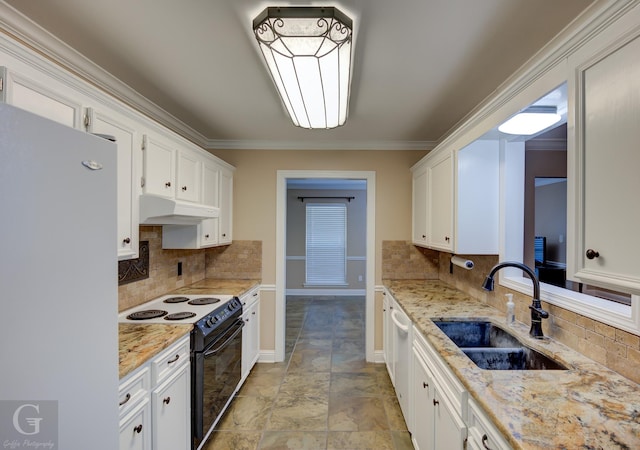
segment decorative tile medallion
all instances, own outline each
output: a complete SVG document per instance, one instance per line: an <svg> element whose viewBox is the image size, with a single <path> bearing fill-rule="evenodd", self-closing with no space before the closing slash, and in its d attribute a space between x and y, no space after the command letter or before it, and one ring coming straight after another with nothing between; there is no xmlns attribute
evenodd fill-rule
<svg viewBox="0 0 640 450"><path fill-rule="evenodd" d="M140 241L139 246L139 258L121 261L118 262L118 284L121 285L144 279L149 278L149 241Z"/></svg>

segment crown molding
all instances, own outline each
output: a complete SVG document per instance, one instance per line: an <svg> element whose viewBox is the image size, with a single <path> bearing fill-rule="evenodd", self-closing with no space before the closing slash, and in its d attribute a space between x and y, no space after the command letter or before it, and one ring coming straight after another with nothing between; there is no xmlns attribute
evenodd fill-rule
<svg viewBox="0 0 640 450"><path fill-rule="evenodd" d="M91 85L196 144L203 148L207 138L157 105L68 45L25 16L4 2L0 1L0 30L12 38L51 62Z"/></svg>
<svg viewBox="0 0 640 450"><path fill-rule="evenodd" d="M336 141L303 141L243 140L227 141L229 140L207 140L204 146L205 149L212 150L222 149L255 150L381 150L385 151L394 150L421 150L428 151L436 147L437 142L433 141Z"/></svg>

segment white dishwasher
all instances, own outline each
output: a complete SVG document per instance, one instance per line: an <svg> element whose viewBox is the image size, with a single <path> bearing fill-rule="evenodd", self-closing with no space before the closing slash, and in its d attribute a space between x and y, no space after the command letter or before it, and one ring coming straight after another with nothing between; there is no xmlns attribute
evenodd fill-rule
<svg viewBox="0 0 640 450"><path fill-rule="evenodd" d="M405 417L405 420L409 418L409 393L411 366L412 324L409 318L394 299L392 303L391 313L392 331L394 385L400 406Z"/></svg>

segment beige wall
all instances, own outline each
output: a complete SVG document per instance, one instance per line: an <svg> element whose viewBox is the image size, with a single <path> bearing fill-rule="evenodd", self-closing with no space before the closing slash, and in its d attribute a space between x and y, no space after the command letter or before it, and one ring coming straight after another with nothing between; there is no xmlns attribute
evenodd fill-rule
<svg viewBox="0 0 640 450"><path fill-rule="evenodd" d="M262 278L264 284L275 284L276 241L276 182L277 170L313 170L372 171L376 172L376 259L375 264L376 284L381 284L381 240L408 240L411 235L411 173L409 168L427 153L426 151L302 151L228 150L213 150L212 153L236 167L234 178L234 240L261 240L263 244Z"/></svg>
<svg viewBox="0 0 640 450"><path fill-rule="evenodd" d="M234 240L259 240L263 242L262 279L264 285L275 285L276 247L276 183L278 170L305 170L374 171L376 175L375 264L375 284L379 285L382 281L381 265L382 240L408 240L411 236L411 176L410 167L425 155L427 151L305 151L225 150L213 150L212 153L236 167L234 175L234 211L233 224ZM261 349L267 351L275 349L275 302L272 292L264 292L267 301L261 301ZM378 305L376 301L375 349L380 349L382 330Z"/></svg>

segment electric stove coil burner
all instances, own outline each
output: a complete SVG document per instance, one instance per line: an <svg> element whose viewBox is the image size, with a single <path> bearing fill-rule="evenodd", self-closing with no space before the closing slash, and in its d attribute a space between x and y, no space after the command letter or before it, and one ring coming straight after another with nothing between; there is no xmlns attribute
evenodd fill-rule
<svg viewBox="0 0 640 450"><path fill-rule="evenodd" d="M127 317L127 319L132 320L145 320L152 319L160 317L167 315L167 311L161 310L155 310L143 310L131 313Z"/></svg>
<svg viewBox="0 0 640 450"><path fill-rule="evenodd" d="M202 298L197 298L189 301L188 304L193 305L207 305L216 303L220 302L220 298L210 297L200 297Z"/></svg>
<svg viewBox="0 0 640 450"><path fill-rule="evenodd" d="M192 312L190 312L184 311L186 312L180 312L167 315L163 318L166 320L182 320L190 318L196 316L196 313Z"/></svg>
<svg viewBox="0 0 640 450"><path fill-rule="evenodd" d="M189 300L187 297L171 297L164 300L163 301L164 303L168 303L170 304L186 302Z"/></svg>

